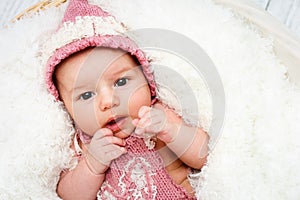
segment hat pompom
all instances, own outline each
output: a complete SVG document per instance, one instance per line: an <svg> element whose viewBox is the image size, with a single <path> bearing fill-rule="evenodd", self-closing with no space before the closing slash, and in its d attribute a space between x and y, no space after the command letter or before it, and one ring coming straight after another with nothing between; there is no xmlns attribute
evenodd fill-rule
<svg viewBox="0 0 300 200"><path fill-rule="evenodd" d="M94 16L105 17L110 16L110 14L104 11L99 7L97 6L88 4L88 0L71 0L65 12L65 14L63 18L62 23L69 22L67 21L75 22L76 17L80 16L84 17L85 16Z"/></svg>

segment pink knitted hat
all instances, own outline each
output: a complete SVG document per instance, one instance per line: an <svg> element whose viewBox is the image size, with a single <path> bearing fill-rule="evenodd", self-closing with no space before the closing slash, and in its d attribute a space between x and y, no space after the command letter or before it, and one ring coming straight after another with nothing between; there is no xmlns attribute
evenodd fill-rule
<svg viewBox="0 0 300 200"><path fill-rule="evenodd" d="M45 52L49 59L46 65L46 82L48 90L58 101L59 97L59 94L56 87L53 82L53 72L55 71L55 67L64 59L77 52L89 47L103 47L121 49L135 56L138 60L142 67L144 74L148 81L152 97L156 95L155 88L155 84L153 74L149 63L144 54L132 40L124 34L127 32L126 27L115 19L116 18L97 6L88 4L88 0L71 0L66 10L61 24L58 29L44 45Z"/></svg>

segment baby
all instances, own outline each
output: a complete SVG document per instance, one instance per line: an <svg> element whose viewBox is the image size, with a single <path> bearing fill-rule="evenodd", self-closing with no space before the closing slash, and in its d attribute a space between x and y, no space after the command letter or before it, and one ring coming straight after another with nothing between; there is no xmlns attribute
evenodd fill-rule
<svg viewBox="0 0 300 200"><path fill-rule="evenodd" d="M123 35L125 27L112 16L97 6L89 5L87 1L73 0L69 5L64 16L63 23L45 46L54 48L50 51L46 72L46 80L49 91L57 100L61 100L74 122L76 129L73 148L77 152L78 163L75 168L62 172L57 188L58 195L64 199L191 199L195 199L191 185L187 177L192 169L200 169L205 163L208 150L208 134L199 128L186 125L181 118L171 109L161 103L156 97L156 87L149 63L144 54L131 39Z"/></svg>

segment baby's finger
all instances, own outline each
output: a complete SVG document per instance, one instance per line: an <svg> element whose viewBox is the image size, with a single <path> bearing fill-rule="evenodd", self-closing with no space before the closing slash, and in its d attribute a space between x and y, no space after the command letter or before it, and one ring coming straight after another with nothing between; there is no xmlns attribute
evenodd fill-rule
<svg viewBox="0 0 300 200"><path fill-rule="evenodd" d="M151 126L151 122L152 123L150 118L144 118L140 119L136 127L135 132L136 134L140 135L144 133L146 131L144 131L146 127Z"/></svg>
<svg viewBox="0 0 300 200"><path fill-rule="evenodd" d="M166 126L166 119L164 113L160 114L159 113L161 112L155 112L154 116L151 116L151 118L145 118L141 119L135 131L136 134L140 135L146 133L159 133L164 130L164 129Z"/></svg>
<svg viewBox="0 0 300 200"><path fill-rule="evenodd" d="M152 122L151 125L144 128L144 132L153 133L159 133L164 130L164 126L165 126L163 122L159 121L154 121L156 122Z"/></svg>
<svg viewBox="0 0 300 200"><path fill-rule="evenodd" d="M114 150L107 153L107 154L111 159L112 160L113 160L119 157L127 152L125 148L123 147L119 147Z"/></svg>
<svg viewBox="0 0 300 200"><path fill-rule="evenodd" d="M125 140L114 136L106 136L100 139L99 140L99 144L101 144L101 146L109 145L110 144L114 144L120 146L125 146Z"/></svg>
<svg viewBox="0 0 300 200"><path fill-rule="evenodd" d="M157 115L151 116L153 115L152 110L151 108L151 111L144 113L143 117L139 120L136 126L136 128L135 133L140 134L144 133L145 131L143 130L147 127L152 126L153 123L158 121L157 117L155 116Z"/></svg>
<svg viewBox="0 0 300 200"><path fill-rule="evenodd" d="M125 151L125 147L121 147L117 145L111 144L104 146L100 149L99 148L99 153L100 151L102 155L106 155L110 153L111 152L115 151L119 151L120 149L124 149Z"/></svg>
<svg viewBox="0 0 300 200"><path fill-rule="evenodd" d="M165 121L165 115L163 111L156 109L151 109L150 112L145 113L144 115L139 121L137 125L138 127L142 127L151 126L149 125L154 124L160 121Z"/></svg>
<svg viewBox="0 0 300 200"><path fill-rule="evenodd" d="M138 124L137 125L138 128L143 128L150 125L152 121L150 114L149 112L148 114L145 115L147 116L145 116L139 120Z"/></svg>
<svg viewBox="0 0 300 200"><path fill-rule="evenodd" d="M133 119L132 122L133 125L136 126L138 125L139 121L139 119Z"/></svg>
<svg viewBox="0 0 300 200"><path fill-rule="evenodd" d="M93 139L97 140L107 136L112 136L113 134L113 133L110 129L106 128L102 128L97 131L96 132L93 137Z"/></svg>
<svg viewBox="0 0 300 200"><path fill-rule="evenodd" d="M95 159L99 162L107 166L109 166L112 160L115 159L123 154L127 153L126 152L126 149L123 147L121 147L110 145L108 146L107 146L102 149L100 154L91 154L94 158Z"/></svg>
<svg viewBox="0 0 300 200"><path fill-rule="evenodd" d="M145 129L143 128L139 128L137 127L134 131L135 134L140 135L141 135L145 133Z"/></svg>
<svg viewBox="0 0 300 200"><path fill-rule="evenodd" d="M139 110L138 114L139 118L142 118L146 113L150 112L151 108L152 107L146 106L142 106Z"/></svg>
<svg viewBox="0 0 300 200"><path fill-rule="evenodd" d="M144 124L148 124L153 118L157 118L157 117L161 118L166 115L164 113L162 110L152 108L150 107L144 106L140 109L139 114L140 119L138 121L137 119L133 120L133 123L137 126L143 126Z"/></svg>

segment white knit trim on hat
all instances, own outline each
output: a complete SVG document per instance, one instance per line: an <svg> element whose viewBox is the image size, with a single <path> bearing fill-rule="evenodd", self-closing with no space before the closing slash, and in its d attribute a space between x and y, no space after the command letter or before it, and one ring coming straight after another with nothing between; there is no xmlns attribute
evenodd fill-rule
<svg viewBox="0 0 300 200"><path fill-rule="evenodd" d="M123 35L127 31L125 26L118 22L116 20L113 16L102 17L94 16L86 16L82 17L77 15L75 22L67 22L63 24L63 26L58 29L56 33L52 35L50 39L43 45L43 57L48 58L53 55L54 51L78 39L90 37L96 35Z"/></svg>

